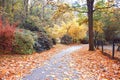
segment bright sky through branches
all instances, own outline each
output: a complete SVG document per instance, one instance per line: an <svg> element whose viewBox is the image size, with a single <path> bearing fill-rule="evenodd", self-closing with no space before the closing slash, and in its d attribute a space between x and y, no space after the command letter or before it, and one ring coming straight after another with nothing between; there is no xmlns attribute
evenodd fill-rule
<svg viewBox="0 0 120 80"><path fill-rule="evenodd" d="M70 4L77 2L75 1L80 1L78 0L61 0L59 1L64 2ZM54 0L56 1L58 0Z"/></svg>

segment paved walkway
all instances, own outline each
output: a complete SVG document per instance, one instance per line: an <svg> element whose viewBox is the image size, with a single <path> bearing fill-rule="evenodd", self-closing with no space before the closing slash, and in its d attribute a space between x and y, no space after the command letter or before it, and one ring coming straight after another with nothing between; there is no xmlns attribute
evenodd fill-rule
<svg viewBox="0 0 120 80"><path fill-rule="evenodd" d="M71 59L70 54L75 51L80 49L82 46L73 46L69 48L60 52L54 56L48 61L45 62L43 67L37 68L36 69L32 71L32 73L27 75L23 78L21 79L24 80L69 80L67 79L72 80L80 80L80 77L77 75L81 75L79 74L81 73L75 70L70 66L72 66Z"/></svg>

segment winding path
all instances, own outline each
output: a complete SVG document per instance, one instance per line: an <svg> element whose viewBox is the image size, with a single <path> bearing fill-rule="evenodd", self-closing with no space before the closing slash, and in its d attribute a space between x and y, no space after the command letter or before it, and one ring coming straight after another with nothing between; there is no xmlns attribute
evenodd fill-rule
<svg viewBox="0 0 120 80"><path fill-rule="evenodd" d="M80 49L81 48L83 47L81 46L73 46L69 48L60 52L53 56L50 60L45 62L43 67L37 68L34 70L33 70L31 74L27 75L21 79L24 80L65 80L69 79L72 80L76 80L80 79L78 75L81 73L75 70L71 67L73 65L71 64L70 63L72 58L70 56L71 53L75 51Z"/></svg>

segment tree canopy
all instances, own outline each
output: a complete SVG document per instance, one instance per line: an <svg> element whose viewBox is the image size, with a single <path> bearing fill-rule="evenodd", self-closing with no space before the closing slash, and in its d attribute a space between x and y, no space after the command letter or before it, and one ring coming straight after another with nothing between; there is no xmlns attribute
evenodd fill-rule
<svg viewBox="0 0 120 80"><path fill-rule="evenodd" d="M20 25L23 23L29 22L31 24L37 26L37 27L46 29L46 32L52 37L58 37L58 36L54 35L57 34L61 35L59 38L64 34L69 34L70 36L74 36L74 39L79 39L86 37L90 38L89 39L89 50L94 50L94 39L103 39L108 41L113 39L114 37L113 38L114 35L119 33L120 21L119 19L120 15L120 7L119 0L114 1L114 0L107 1L105 0L96 0L98 1L90 0L80 0L74 1L56 0L1 0L0 3L0 12L1 18L5 25L6 19L9 20L10 24L12 24L16 22ZM86 31L83 32L81 31L82 29ZM113 33L115 34L111 35L109 34ZM106 36L108 35L108 33L110 37ZM88 25L88 28L85 27ZM52 30L54 31L49 31Z"/></svg>

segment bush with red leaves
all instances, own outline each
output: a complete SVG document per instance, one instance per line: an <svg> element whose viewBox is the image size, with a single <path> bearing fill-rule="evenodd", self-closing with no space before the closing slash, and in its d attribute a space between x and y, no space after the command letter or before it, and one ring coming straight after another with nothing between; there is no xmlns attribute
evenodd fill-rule
<svg viewBox="0 0 120 80"><path fill-rule="evenodd" d="M14 38L15 28L16 30L15 26L11 26L8 21L5 22L7 23L3 25L1 18L0 20L0 50L5 51L12 51L12 43L14 39Z"/></svg>

